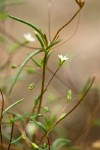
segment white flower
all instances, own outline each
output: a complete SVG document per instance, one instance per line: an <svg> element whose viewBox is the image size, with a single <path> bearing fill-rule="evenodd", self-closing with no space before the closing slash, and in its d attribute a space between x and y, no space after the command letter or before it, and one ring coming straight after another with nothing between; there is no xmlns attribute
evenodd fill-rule
<svg viewBox="0 0 100 150"><path fill-rule="evenodd" d="M67 56L62 56L61 54L59 55L58 56L61 61L65 61L69 59Z"/></svg>
<svg viewBox="0 0 100 150"><path fill-rule="evenodd" d="M26 33L23 35L26 41L30 42L34 42L35 40L34 36L33 38L32 35L30 33Z"/></svg>
<svg viewBox="0 0 100 150"><path fill-rule="evenodd" d="M34 123L30 122L29 122L26 128L27 133L31 136L31 135L35 134L38 129L38 128Z"/></svg>
<svg viewBox="0 0 100 150"><path fill-rule="evenodd" d="M60 60L59 65L61 66L65 61L69 59L67 56L62 56L61 54L59 55L58 56Z"/></svg>

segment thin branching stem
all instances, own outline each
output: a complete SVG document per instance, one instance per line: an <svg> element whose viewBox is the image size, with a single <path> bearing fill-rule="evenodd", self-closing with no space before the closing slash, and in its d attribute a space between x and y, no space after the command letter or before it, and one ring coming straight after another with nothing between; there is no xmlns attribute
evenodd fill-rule
<svg viewBox="0 0 100 150"><path fill-rule="evenodd" d="M46 86L43 91L39 96L40 98L42 93L42 96L47 90L48 87L53 79L56 75L58 71L60 68L60 66L59 66L51 78ZM33 107L32 111L33 113L36 107ZM41 106L40 109L42 108Z"/></svg>
<svg viewBox="0 0 100 150"><path fill-rule="evenodd" d="M55 40L58 35L65 27L71 23L76 16L80 13L81 9L80 7L77 11L68 22L61 27L57 32L53 39L53 42Z"/></svg>
<svg viewBox="0 0 100 150"><path fill-rule="evenodd" d="M78 102L66 115L60 119L59 118L50 130L49 133L54 129L56 125L57 125L65 118L73 112L80 104L84 99L86 95L87 95L91 88L95 80L95 78L94 76L88 88L84 94L83 95Z"/></svg>
<svg viewBox="0 0 100 150"><path fill-rule="evenodd" d="M46 87L45 88L44 92L45 92L53 79L60 68L60 66L59 66L49 81Z"/></svg>
<svg viewBox="0 0 100 150"><path fill-rule="evenodd" d="M3 116L4 104L4 99L3 94L1 88L0 91L2 98L2 103L1 110L0 123L0 136L1 146L2 150L3 150L3 144L2 131L2 127L1 123Z"/></svg>
<svg viewBox="0 0 100 150"><path fill-rule="evenodd" d="M12 140L14 128L14 122L12 122L11 133L10 139L8 147L8 150L10 150ZM14 116L13 117L14 119Z"/></svg>
<svg viewBox="0 0 100 150"><path fill-rule="evenodd" d="M49 136L47 136L48 146L49 146L49 150L51 150L51 147L50 144L51 146Z"/></svg>
<svg viewBox="0 0 100 150"><path fill-rule="evenodd" d="M51 0L49 0L48 5L48 26L49 38L49 39L51 43Z"/></svg>
<svg viewBox="0 0 100 150"><path fill-rule="evenodd" d="M75 30L69 38L64 41L53 48L54 49L58 48L58 47L62 46L71 40L76 34L78 29L80 18L80 12L79 15L78 20Z"/></svg>
<svg viewBox="0 0 100 150"><path fill-rule="evenodd" d="M3 94L1 88L0 91L2 97L2 101L1 112L0 120L2 120L4 107L4 99Z"/></svg>
<svg viewBox="0 0 100 150"><path fill-rule="evenodd" d="M2 135L2 131L1 122L0 124L0 136L1 148L3 150L3 140Z"/></svg>
<svg viewBox="0 0 100 150"><path fill-rule="evenodd" d="M62 116L62 118L57 120L56 122L48 132L48 135L51 131L52 133L52 131L56 126L57 125L64 119L74 111L80 104L84 99L90 90L95 80L95 77L93 77L90 84L88 88L78 102L66 115L65 114L63 118ZM45 136L47 136L47 134L44 134L42 138L41 137L41 142L43 140Z"/></svg>
<svg viewBox="0 0 100 150"><path fill-rule="evenodd" d="M56 71L55 71L53 75L44 89L43 94L46 92L48 87L55 76L60 68L60 66L59 66Z"/></svg>
<svg viewBox="0 0 100 150"><path fill-rule="evenodd" d="M42 104L43 97L44 91L45 77L46 68L47 58L47 53L45 52L44 60L43 67L42 81L41 91L39 105L37 114L41 113L40 112L40 111ZM38 119L38 118L37 117L37 119Z"/></svg>

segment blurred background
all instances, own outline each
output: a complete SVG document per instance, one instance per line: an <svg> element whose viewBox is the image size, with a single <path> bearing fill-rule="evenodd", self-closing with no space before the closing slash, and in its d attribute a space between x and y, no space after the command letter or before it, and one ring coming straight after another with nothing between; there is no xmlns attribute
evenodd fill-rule
<svg viewBox="0 0 100 150"><path fill-rule="evenodd" d="M56 69L58 65L58 54L66 55L69 57L69 61L63 65L63 66L59 71L49 87L48 91L45 95L44 106L47 105L52 109L52 114L61 111L65 104L65 97L68 90L71 89L73 94L73 98L71 102L66 106L66 113L77 103L79 96L80 91L89 78L94 76L96 77L94 85L82 104L66 119L62 122L61 126L63 135L64 136L72 140L74 144L83 146L84 149L91 150L100 149L100 113L99 109L100 109L99 103L100 99L100 42L100 0L86 0L85 5L80 14L80 17L78 16L72 21L70 25L65 28L60 34L60 39L63 41L68 41L56 48L48 63L49 68L46 73L46 82L48 82L53 73ZM9 5L2 6L2 0L0 6L2 9L0 11L6 11L10 14L17 17L28 21L34 24L40 28L44 32L49 36L49 24L50 26L51 38L53 38L58 29L70 19L78 9L78 5L76 4L75 0L51 0L50 19L50 23L48 19L49 5L49 0L24 0L17 3L13 5L9 3ZM18 68L16 70L12 70L11 67L14 64L20 65L27 56L27 54L33 51L34 49L26 47L17 50L13 55L9 55L9 52L16 41L24 42L24 33L30 33L35 37L33 30L29 27L25 25L11 19L7 18L6 20L1 19L0 22L0 84L5 90L7 92L9 85L10 78L15 74ZM26 79L27 66L22 74L20 78L25 78L23 81L17 83L14 89L10 98L13 102L17 99L24 98L24 105L21 105L21 109L17 108L21 113L25 112L29 112L32 107L33 101L40 91L41 77L42 72L41 69L35 67L31 61L28 65L32 65L35 73L29 75ZM38 82L37 87L34 91L29 91L27 87L32 82ZM36 41L28 46L33 47L40 47L39 43ZM43 58L41 55L35 58L39 61ZM2 39L2 34L6 36ZM62 136L60 132L57 136ZM74 33L73 38L69 39ZM48 99L49 104L46 103Z"/></svg>

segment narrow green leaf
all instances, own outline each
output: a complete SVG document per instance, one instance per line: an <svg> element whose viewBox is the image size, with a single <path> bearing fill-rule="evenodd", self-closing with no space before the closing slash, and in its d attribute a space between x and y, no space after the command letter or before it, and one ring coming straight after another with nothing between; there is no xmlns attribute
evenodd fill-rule
<svg viewBox="0 0 100 150"><path fill-rule="evenodd" d="M18 100L12 104L3 111L3 115L12 108L23 101L23 99L19 100Z"/></svg>
<svg viewBox="0 0 100 150"><path fill-rule="evenodd" d="M67 147L71 145L71 141L67 139L62 138L58 138L60 139L55 140L52 146L52 150L61 150L62 148L66 146Z"/></svg>
<svg viewBox="0 0 100 150"><path fill-rule="evenodd" d="M34 102L34 106L36 107L38 105L40 98L41 95L37 96Z"/></svg>
<svg viewBox="0 0 100 150"><path fill-rule="evenodd" d="M82 96L87 90L91 83L92 80L93 79L89 78L83 87L81 92Z"/></svg>
<svg viewBox="0 0 100 150"><path fill-rule="evenodd" d="M38 62L33 58L30 59L38 66L36 67L40 67L41 69L42 65L42 64Z"/></svg>
<svg viewBox="0 0 100 150"><path fill-rule="evenodd" d="M39 29L34 25L33 24L19 18L15 17L11 15L8 15L9 17L15 20L23 23L31 27L41 35L43 35L43 34L40 29Z"/></svg>
<svg viewBox="0 0 100 150"><path fill-rule="evenodd" d="M43 131L47 133L47 130L45 126L41 123L33 119L33 122L42 129L43 129Z"/></svg>
<svg viewBox="0 0 100 150"><path fill-rule="evenodd" d="M42 48L44 48L44 43L42 39L41 38L38 33L35 33L36 36Z"/></svg>
<svg viewBox="0 0 100 150"><path fill-rule="evenodd" d="M15 140L10 143L13 144L14 144L18 142L22 139L22 135Z"/></svg>
<svg viewBox="0 0 100 150"><path fill-rule="evenodd" d="M8 94L10 95L15 85L16 81L17 81L20 74L25 65L26 65L33 56L43 51L41 50L36 50L36 51L30 54L24 61L19 68L19 69L13 81L9 90L9 93Z"/></svg>
<svg viewBox="0 0 100 150"><path fill-rule="evenodd" d="M17 116L16 118L15 116L13 120L12 118L12 122L15 122L20 120L21 121L25 121L25 116Z"/></svg>
<svg viewBox="0 0 100 150"><path fill-rule="evenodd" d="M37 114L35 115L30 117L31 120L33 120L39 117L45 117L45 116L41 114Z"/></svg>
<svg viewBox="0 0 100 150"><path fill-rule="evenodd" d="M47 48L45 49L48 50L54 46L55 45L59 43L60 41L61 40L56 40L58 41L55 41L49 44Z"/></svg>
<svg viewBox="0 0 100 150"><path fill-rule="evenodd" d="M47 118L49 117L46 118L45 116L46 129L49 130L52 128L53 124L55 124L56 120L57 120L57 116L55 114L54 116Z"/></svg>
<svg viewBox="0 0 100 150"><path fill-rule="evenodd" d="M44 40L45 45L48 45L48 42L46 34L43 34Z"/></svg>

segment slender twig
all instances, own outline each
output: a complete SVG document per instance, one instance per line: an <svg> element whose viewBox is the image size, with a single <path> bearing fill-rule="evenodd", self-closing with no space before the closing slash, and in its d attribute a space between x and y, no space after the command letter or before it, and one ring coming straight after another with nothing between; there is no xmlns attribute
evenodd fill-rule
<svg viewBox="0 0 100 150"><path fill-rule="evenodd" d="M60 68L60 66L59 66L53 75L44 89L43 94L46 92L48 87L53 79Z"/></svg>
<svg viewBox="0 0 100 150"><path fill-rule="evenodd" d="M53 42L55 40L58 35L65 27L71 23L76 16L80 13L81 9L80 7L77 11L68 22L61 27L57 32L53 39Z"/></svg>
<svg viewBox="0 0 100 150"><path fill-rule="evenodd" d="M74 33L72 33L72 35L67 39L63 42L59 44L52 49L54 49L59 48L57 47L62 46L71 40L76 34L78 29L80 18L80 12L79 15L78 20Z"/></svg>
<svg viewBox="0 0 100 150"><path fill-rule="evenodd" d="M55 124L53 126L49 131L48 133L49 133L54 129L56 125L60 123L60 122L74 111L80 104L83 100L90 90L94 82L95 78L94 76L88 88L84 94L83 95L75 106L65 115L63 115L65 116L57 120Z"/></svg>
<svg viewBox="0 0 100 150"><path fill-rule="evenodd" d="M49 81L44 90L44 92L45 92L53 79L60 68L60 66L59 66Z"/></svg>
<svg viewBox="0 0 100 150"><path fill-rule="evenodd" d="M48 26L49 38L49 39L51 43L51 0L49 0L48 5Z"/></svg>
<svg viewBox="0 0 100 150"><path fill-rule="evenodd" d="M1 146L2 150L3 150L3 142L2 133L1 122L0 124L0 136Z"/></svg>
<svg viewBox="0 0 100 150"><path fill-rule="evenodd" d="M2 102L1 113L0 120L2 120L4 107L4 99L3 94L1 88L0 91L2 98Z"/></svg>
<svg viewBox="0 0 100 150"><path fill-rule="evenodd" d="M3 117L4 104L4 99L3 94L1 88L0 91L2 98L2 103L1 110L0 123L0 136L1 146L2 150L3 150L3 143L2 130L1 122Z"/></svg>
<svg viewBox="0 0 100 150"><path fill-rule="evenodd" d="M43 96L44 92L43 93L44 89L45 77L46 66L47 60L47 53L45 53L44 59L43 68L42 81L41 91L39 105L37 114L41 113L40 112L41 107L42 103ZM37 117L37 119L38 119L38 118Z"/></svg>
<svg viewBox="0 0 100 150"><path fill-rule="evenodd" d="M78 144L82 140L83 141L84 139L86 139L87 136L87 137L91 129L93 124L93 120L97 111L99 110L100 107L100 101L99 101L99 98L98 95L95 96L95 100L97 100L98 99L98 102L96 102L96 105L94 108L90 113L89 117L88 118L87 122L84 128L80 130L80 135L77 140L75 141L75 144ZM88 108L88 111L89 111L89 108ZM87 106L87 104L85 106ZM88 107L89 107L89 106Z"/></svg>
<svg viewBox="0 0 100 150"><path fill-rule="evenodd" d="M51 150L50 141L49 137L48 136L47 134L47 138L49 149L50 150Z"/></svg>
<svg viewBox="0 0 100 150"><path fill-rule="evenodd" d="M14 122L12 122L11 133L10 139L8 147L8 150L10 150L12 140L14 128ZM14 116L13 117L14 119Z"/></svg>
<svg viewBox="0 0 100 150"><path fill-rule="evenodd" d="M65 86L65 87L72 88L72 89L76 94L77 90L75 86L68 75L68 72L67 74L67 78L68 82L66 83L67 82L63 81L63 79L58 76L57 75L56 73L55 78ZM53 76L54 72L48 67L47 68L47 69Z"/></svg>
<svg viewBox="0 0 100 150"><path fill-rule="evenodd" d="M59 66L53 75L44 89L40 95L40 98L42 93L42 97L43 95L47 90L48 87L53 79L60 68L60 66ZM36 107L34 107L32 111L33 113ZM40 104L40 110L42 108ZM39 110L39 112L40 112L40 111Z"/></svg>
<svg viewBox="0 0 100 150"><path fill-rule="evenodd" d="M41 98L41 94L42 94L42 97L43 95L47 90L48 87L53 79L56 75L56 74L60 68L60 66L59 66L53 75L44 89L40 95L39 94L39 98ZM33 107L32 111L33 113L36 107ZM42 108L41 106L40 109Z"/></svg>

